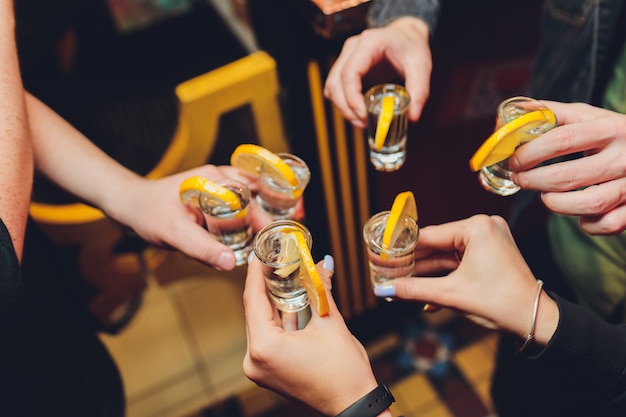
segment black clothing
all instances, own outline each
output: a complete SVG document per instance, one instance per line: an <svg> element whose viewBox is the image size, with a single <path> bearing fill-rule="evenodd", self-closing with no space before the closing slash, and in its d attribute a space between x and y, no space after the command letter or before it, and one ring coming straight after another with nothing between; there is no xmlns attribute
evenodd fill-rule
<svg viewBox="0 0 626 417"><path fill-rule="evenodd" d="M0 290L2 290L1 323L3 338L0 354L0 396L2 400L2 415L12 416L107 417L122 417L125 412L124 396L121 379L114 362L95 332L90 319L74 297L67 284L62 267L54 248L33 222L29 223L21 272L7 230L0 220Z"/></svg>

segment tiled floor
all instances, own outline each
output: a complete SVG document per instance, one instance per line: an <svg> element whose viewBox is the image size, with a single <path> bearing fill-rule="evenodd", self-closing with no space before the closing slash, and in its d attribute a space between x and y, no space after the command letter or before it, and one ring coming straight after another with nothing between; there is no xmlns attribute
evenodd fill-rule
<svg viewBox="0 0 626 417"><path fill-rule="evenodd" d="M128 417L274 417L310 415L307 410L255 385L244 376L241 365L246 346L244 314L241 299L245 276L245 268L227 273L219 273L172 252L150 278L141 308L129 325L118 334L101 336L117 362L123 378L128 402ZM414 304L397 302L393 305L383 303L376 319L366 317L350 322L353 331L365 345L378 378L389 385L396 399L393 409L395 415L430 417L487 417L492 411L488 392L497 336L448 310L424 316ZM167 279L173 276L178 277L173 282Z"/></svg>
<svg viewBox="0 0 626 417"><path fill-rule="evenodd" d="M249 389L254 385L242 374L241 363L246 347L242 297L245 269L240 268L228 273L221 273L187 259L179 254L172 253L149 280L149 286L143 298L142 307L127 327L119 335L102 335L103 340L113 355L120 369L125 387L128 406L128 417L166 416L177 417L192 413ZM170 282L164 278L174 276L177 280Z"/></svg>

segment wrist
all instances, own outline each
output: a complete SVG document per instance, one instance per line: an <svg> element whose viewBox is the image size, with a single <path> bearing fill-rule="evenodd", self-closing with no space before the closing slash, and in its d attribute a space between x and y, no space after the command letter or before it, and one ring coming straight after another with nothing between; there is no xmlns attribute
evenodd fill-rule
<svg viewBox="0 0 626 417"><path fill-rule="evenodd" d="M549 342L556 331L559 322L560 314L557 303L545 292L542 292L539 306L538 313L535 337L535 342L543 347Z"/></svg>
<svg viewBox="0 0 626 417"><path fill-rule="evenodd" d="M388 409L395 400L388 388L385 384L381 384L369 391L335 416L338 417L378 417L382 416L387 417L391 417L391 413Z"/></svg>
<svg viewBox="0 0 626 417"><path fill-rule="evenodd" d="M422 38L428 41L430 32L429 28L426 22L420 18L405 16L396 19L389 23L386 27L392 28L399 31L407 34L413 38L416 37Z"/></svg>

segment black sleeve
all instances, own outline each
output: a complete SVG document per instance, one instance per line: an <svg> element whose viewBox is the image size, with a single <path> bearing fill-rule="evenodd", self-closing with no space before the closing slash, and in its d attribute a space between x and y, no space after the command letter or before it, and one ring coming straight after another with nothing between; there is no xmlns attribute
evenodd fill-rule
<svg viewBox="0 0 626 417"><path fill-rule="evenodd" d="M546 368L561 373L561 380L568 382L572 396L586 397L597 404L607 405L611 409L626 409L626 324L615 325L605 322L583 307L569 302L550 293L557 303L560 311L560 320L554 336L545 348L535 356L528 356L529 360L536 361Z"/></svg>
<svg viewBox="0 0 626 417"><path fill-rule="evenodd" d="M21 272L19 262L9 233L4 223L0 219L0 319L4 319L15 315L21 308L23 304L23 294Z"/></svg>

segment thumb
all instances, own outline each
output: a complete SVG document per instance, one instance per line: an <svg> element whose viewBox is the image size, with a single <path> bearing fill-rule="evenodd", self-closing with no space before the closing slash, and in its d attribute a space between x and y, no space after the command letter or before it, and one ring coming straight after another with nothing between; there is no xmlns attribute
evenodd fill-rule
<svg viewBox="0 0 626 417"><path fill-rule="evenodd" d="M445 294L445 277L427 278L407 277L409 278L398 278L387 282L383 285L378 286L373 290L378 297L396 297L405 300L411 300L442 305L443 298L441 294Z"/></svg>
<svg viewBox="0 0 626 417"><path fill-rule="evenodd" d="M236 263L235 253L225 245L216 240L201 226L192 222L181 222L176 229L178 232L172 239L169 244L194 259L210 266L218 270L230 270L234 268Z"/></svg>

